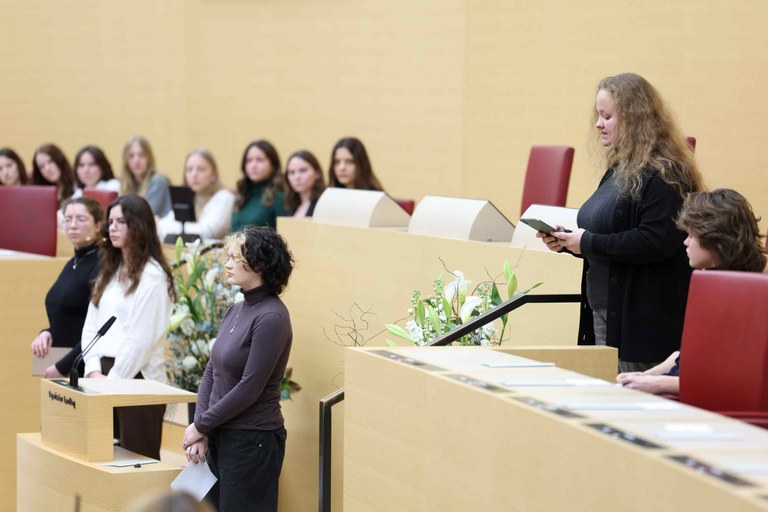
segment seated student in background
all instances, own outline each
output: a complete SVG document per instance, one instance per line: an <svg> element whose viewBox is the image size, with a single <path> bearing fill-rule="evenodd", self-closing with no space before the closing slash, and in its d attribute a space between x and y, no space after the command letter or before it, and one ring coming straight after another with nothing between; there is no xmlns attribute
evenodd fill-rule
<svg viewBox="0 0 768 512"><path fill-rule="evenodd" d="M75 176L77 188L74 193L74 197L81 197L85 188L93 188L99 190L113 191L119 193L121 188L120 181L115 178L112 168L110 163L101 149L95 146L84 146L77 154L74 161Z"/></svg>
<svg viewBox="0 0 768 512"><path fill-rule="evenodd" d="M74 192L74 177L72 169L64 153L56 146L52 144L44 144L35 151L33 158L33 162L32 185L52 185L57 187L59 205L72 196Z"/></svg>
<svg viewBox="0 0 768 512"><path fill-rule="evenodd" d="M64 225L67 238L72 242L76 253L64 266L58 278L46 295L45 303L49 326L41 331L31 345L32 352L39 357L46 356L51 346L73 348L68 354L45 370L44 377L49 378L63 377L69 374L73 364L81 350L81 336L90 301L91 291L99 270L98 259L98 249L104 217L103 209L97 201L89 197L82 197L68 200L64 208Z"/></svg>
<svg viewBox="0 0 768 512"><path fill-rule="evenodd" d="M146 199L155 215L159 218L166 216L172 209L169 188L169 180L155 169L155 160L151 147L146 139L140 136L134 136L129 139L124 146L123 153L123 170L121 178L121 195L136 194Z"/></svg>
<svg viewBox="0 0 768 512"><path fill-rule="evenodd" d="M184 229L186 233L200 235L204 240L211 239L223 239L228 232L230 228L235 197L232 192L222 187L219 178L217 166L212 154L207 149L196 149L189 153L185 161L184 172L184 182L195 194L194 210L197 221L185 223ZM173 210L158 224L162 240L166 235L181 233L182 224L176 220Z"/></svg>
<svg viewBox="0 0 768 512"><path fill-rule="evenodd" d="M27 177L25 165L15 151L10 148L2 148L0 151L0 186L26 185L27 181Z"/></svg>
<svg viewBox="0 0 768 512"><path fill-rule="evenodd" d="M361 141L353 137L347 137L339 140L332 149L331 163L329 167L329 187L334 187L366 190L383 191L382 186L374 173L365 148Z"/></svg>
<svg viewBox="0 0 768 512"><path fill-rule="evenodd" d="M711 192L692 193L687 196L677 221L678 228L687 232L688 236L684 242L690 266L695 269L708 269L761 272L766 268L766 258L757 219L748 201L737 192L729 189L718 189ZM661 364L643 372L628 372L617 375L617 382L627 387L657 394L679 394L679 352L675 351Z"/></svg>
<svg viewBox="0 0 768 512"><path fill-rule="evenodd" d="M250 143L244 151L241 163L241 170L243 177L237 183L237 196L232 221L231 230L236 231L246 226L269 226L275 229L277 217L285 215L284 205L285 195L283 191L283 180L278 153L271 143L262 139Z"/></svg>
<svg viewBox="0 0 768 512"><path fill-rule="evenodd" d="M311 217L318 199L325 188L323 173L317 158L310 152L305 150L300 150L292 154L287 161L286 170L286 177L287 189L285 199L285 210L292 213L293 217Z"/></svg>
<svg viewBox="0 0 768 512"><path fill-rule="evenodd" d="M175 294L170 268L162 252L153 213L146 199L136 195L118 197L107 210L108 228L105 233L110 240L103 244L99 262L100 268L89 306L81 338L83 344L87 344L110 317L115 316L116 320L109 331L94 345L85 357L85 375L90 378L131 379L150 379L166 384L164 345ZM115 408L120 444L123 448L159 460L163 418L165 404Z"/></svg>

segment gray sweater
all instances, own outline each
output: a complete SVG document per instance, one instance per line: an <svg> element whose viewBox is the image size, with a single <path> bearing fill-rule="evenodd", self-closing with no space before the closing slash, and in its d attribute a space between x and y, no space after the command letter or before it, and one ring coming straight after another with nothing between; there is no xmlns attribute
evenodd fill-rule
<svg viewBox="0 0 768 512"><path fill-rule="evenodd" d="M292 342L292 331L289 314L284 304L277 296L268 294L263 286L244 292L245 300L232 306L224 316L207 366L200 384L194 424L200 433L206 434L213 428L253 430L273 430L283 426L284 422L280 406L280 387L289 356Z"/></svg>

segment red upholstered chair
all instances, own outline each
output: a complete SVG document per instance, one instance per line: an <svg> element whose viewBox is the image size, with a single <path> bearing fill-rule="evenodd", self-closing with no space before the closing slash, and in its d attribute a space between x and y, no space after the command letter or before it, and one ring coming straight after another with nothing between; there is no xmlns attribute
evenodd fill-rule
<svg viewBox="0 0 768 512"><path fill-rule="evenodd" d="M696 138L691 136L686 136L685 135L684 140L689 147L690 147L692 151L695 151L696 145Z"/></svg>
<svg viewBox="0 0 768 512"><path fill-rule="evenodd" d="M531 204L538 204L554 206L565 206L574 154L574 148L562 146L531 146L522 199L521 216Z"/></svg>
<svg viewBox="0 0 768 512"><path fill-rule="evenodd" d="M85 188L82 195L95 199L99 202L106 213L107 208L111 202L115 200L118 196L118 193L114 191L103 190L99 190L94 188Z"/></svg>
<svg viewBox="0 0 768 512"><path fill-rule="evenodd" d="M0 204L4 213L0 216L0 248L49 256L56 256L57 224L57 215L58 203L56 186L33 186L0 186Z"/></svg>
<svg viewBox="0 0 768 512"><path fill-rule="evenodd" d="M402 208L410 215L412 215L415 208L415 201L413 200L397 198L393 198L398 205Z"/></svg>
<svg viewBox="0 0 768 512"><path fill-rule="evenodd" d="M762 273L727 271L694 271L690 286L681 347L680 380L680 402L744 420L759 426L768 426L768 315L765 310L768 305L768 275Z"/></svg>

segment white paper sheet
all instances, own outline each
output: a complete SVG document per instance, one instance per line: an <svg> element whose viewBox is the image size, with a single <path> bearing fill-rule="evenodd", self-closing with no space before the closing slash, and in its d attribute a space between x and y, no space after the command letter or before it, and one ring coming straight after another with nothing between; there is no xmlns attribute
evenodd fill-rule
<svg viewBox="0 0 768 512"><path fill-rule="evenodd" d="M186 466L172 483L171 488L176 491L187 491L200 501L206 496L217 480L210 470L206 462L196 463L189 462Z"/></svg>

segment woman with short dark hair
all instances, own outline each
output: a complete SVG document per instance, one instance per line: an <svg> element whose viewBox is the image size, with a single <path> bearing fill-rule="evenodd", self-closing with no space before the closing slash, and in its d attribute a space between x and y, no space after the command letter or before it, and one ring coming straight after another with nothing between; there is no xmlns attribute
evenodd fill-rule
<svg viewBox="0 0 768 512"><path fill-rule="evenodd" d="M293 268L293 259L284 240L273 229L249 227L228 237L226 270L229 284L240 286L246 299L231 306L224 316L199 388L194 422L187 427L182 444L190 461L199 462L206 458L211 469L218 479L209 497L219 511L277 511L278 482L285 451L286 432L280 406L280 388L292 345L292 331L289 313L279 296L286 286Z"/></svg>

